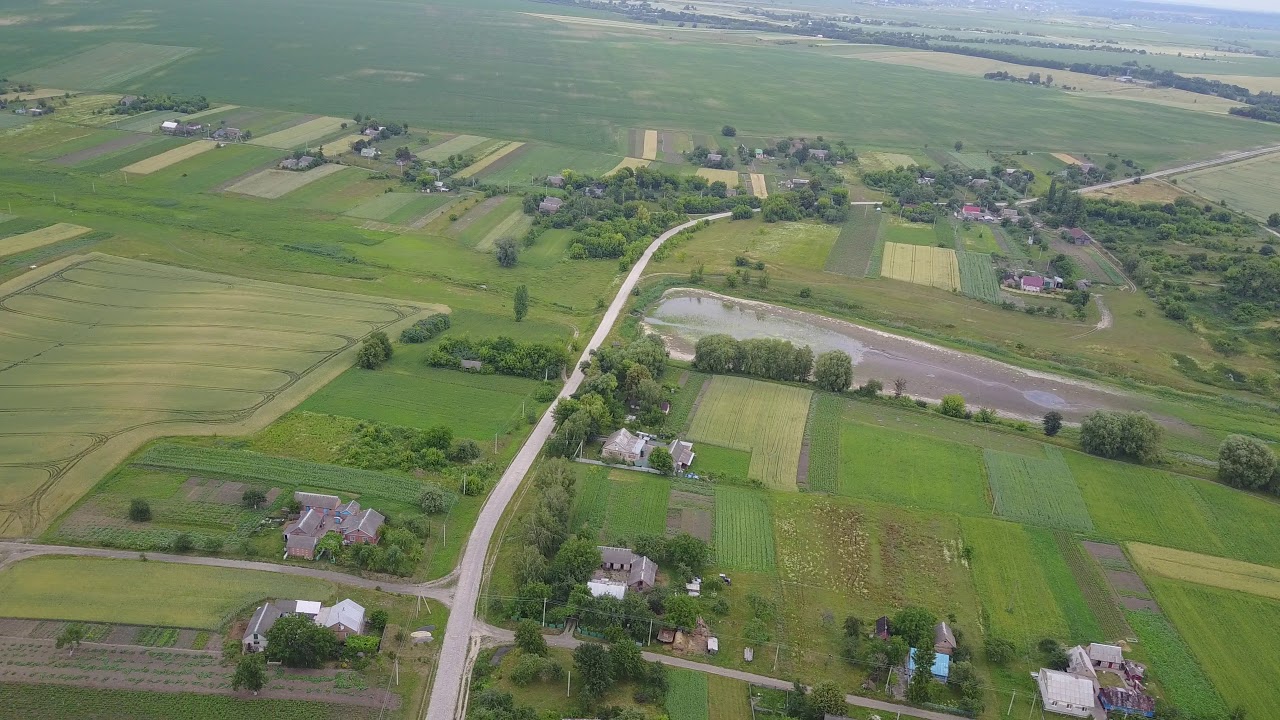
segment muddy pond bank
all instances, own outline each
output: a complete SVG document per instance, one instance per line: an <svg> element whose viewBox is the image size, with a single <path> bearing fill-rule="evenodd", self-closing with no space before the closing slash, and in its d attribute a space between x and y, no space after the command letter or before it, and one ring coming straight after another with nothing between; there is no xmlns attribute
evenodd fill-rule
<svg viewBox="0 0 1280 720"><path fill-rule="evenodd" d="M674 358L692 360L696 340L709 334L727 334L739 339L774 338L812 347L815 354L839 348L853 357L855 385L876 377L890 389L896 377L907 379L907 394L936 401L945 394L961 393L972 408L987 407L1018 417L1037 419L1053 409L1075 422L1096 409L1137 410L1144 405L1138 397L1075 379L1039 372L820 315L769 304L732 298L704 290L678 289L668 291L646 314L645 325L663 337Z"/></svg>

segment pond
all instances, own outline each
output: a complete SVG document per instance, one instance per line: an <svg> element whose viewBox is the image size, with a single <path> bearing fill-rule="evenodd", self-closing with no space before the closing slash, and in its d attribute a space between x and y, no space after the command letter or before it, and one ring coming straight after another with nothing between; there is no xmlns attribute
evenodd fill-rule
<svg viewBox="0 0 1280 720"><path fill-rule="evenodd" d="M854 361L855 385L876 377L890 390L896 377L907 380L907 395L936 401L946 394L960 393L972 408L988 407L1009 415L1035 420L1054 409L1075 422L1096 409L1131 410L1141 407L1139 398L1080 380L1024 369L1005 363L811 313L763 303L737 299L702 290L682 289L667 291L645 318L646 327L662 336L675 359L692 360L695 342L703 336L720 333L740 339L774 338L812 347L815 354L835 349L846 351Z"/></svg>

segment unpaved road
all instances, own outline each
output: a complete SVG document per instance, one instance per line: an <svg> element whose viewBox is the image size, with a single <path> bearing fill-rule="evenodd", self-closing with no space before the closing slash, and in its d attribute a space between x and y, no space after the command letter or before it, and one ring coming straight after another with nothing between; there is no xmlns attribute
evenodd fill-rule
<svg viewBox="0 0 1280 720"><path fill-rule="evenodd" d="M480 641L488 632L476 619L476 606L492 538L505 510L554 429L553 403L540 420L534 430L490 494L471 533L456 572L457 582L452 610L446 627L437 671L426 716L427 720L454 720L465 715L469 670ZM685 223L669 230L654 240L628 274L582 354L582 360L589 360L591 352L600 347L628 302L632 291L656 250L670 237L704 219L715 220L729 217L731 213L721 213ZM584 378L582 372L576 364L557 401L573 394Z"/></svg>

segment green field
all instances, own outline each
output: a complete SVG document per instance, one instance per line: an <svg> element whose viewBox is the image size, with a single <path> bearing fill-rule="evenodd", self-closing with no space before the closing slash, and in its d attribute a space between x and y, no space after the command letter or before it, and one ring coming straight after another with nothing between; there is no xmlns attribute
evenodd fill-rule
<svg viewBox="0 0 1280 720"><path fill-rule="evenodd" d="M838 492L843 495L920 508L947 511L976 516L987 516L990 512L982 476L982 456L978 448L935 440L869 425L848 422L840 430L840 468Z"/></svg>
<svg viewBox="0 0 1280 720"><path fill-rule="evenodd" d="M442 162L452 155L465 154L484 143L490 142L489 138L471 135L459 135L443 142L416 153L421 159L429 161Z"/></svg>
<svg viewBox="0 0 1280 720"><path fill-rule="evenodd" d="M715 507L716 519L714 533L714 544L717 564L726 569L761 572L771 571L775 566L775 553L771 513L766 496L760 492L721 486L715 490Z"/></svg>
<svg viewBox="0 0 1280 720"><path fill-rule="evenodd" d="M1273 189L1280 181L1280 172L1274 154L1251 159L1227 166L1210 168L1177 177L1179 185L1188 188L1209 199L1225 201L1230 207L1246 213L1262 221L1276 210Z"/></svg>
<svg viewBox="0 0 1280 720"><path fill-rule="evenodd" d="M665 533L667 506L671 488L671 480L650 474L621 470L615 470L610 473L609 503L603 529L606 542L626 545L642 535L661 536Z"/></svg>
<svg viewBox="0 0 1280 720"><path fill-rule="evenodd" d="M6 371L6 412L0 420L0 438L7 461L18 464L0 495L6 509L0 516L0 535L34 534L81 496L126 454L151 437L175 434L242 433L274 416L330 378L336 369L331 363L351 362L356 339L377 328L389 326L418 311L394 302L271 284L104 256L89 256L33 273L0 287L7 297L0 328L12 337L0 350L0 360L23 363Z"/></svg>
<svg viewBox="0 0 1280 720"><path fill-rule="evenodd" d="M1103 638L1110 643L1133 637L1133 632L1126 622L1118 597L1104 576L1100 565L1084 549L1080 542L1073 536L1064 532L1056 532L1054 536L1059 552L1066 563L1078 589L1082 594L1090 612L1097 622Z"/></svg>
<svg viewBox="0 0 1280 720"><path fill-rule="evenodd" d="M1066 458L1083 496L1097 532L1109 538L1132 540L1274 566L1280 564L1280 535L1271 531L1280 521L1280 505L1215 483L1134 465L1112 462L1077 453L1067 453Z"/></svg>
<svg viewBox="0 0 1280 720"><path fill-rule="evenodd" d="M939 241L933 225L929 224L909 222L890 216L887 221L883 234L884 241L906 245L936 247ZM949 238L946 247L952 247Z"/></svg>
<svg viewBox="0 0 1280 720"><path fill-rule="evenodd" d="M883 215L869 208L864 207L851 210L850 218L843 225L839 235L826 260L825 270L856 278L864 277L867 273L870 262L877 245L877 239L881 234Z"/></svg>
<svg viewBox="0 0 1280 720"><path fill-rule="evenodd" d="M1001 302L999 280L994 269L994 264L990 254L963 251L957 253L961 283L961 290L964 294L977 299L995 303Z"/></svg>
<svg viewBox="0 0 1280 720"><path fill-rule="evenodd" d="M699 408L692 421L688 435L690 440L751 452L749 476L777 489L794 489L801 445L811 392L804 389L728 376L715 376L705 391Z"/></svg>
<svg viewBox="0 0 1280 720"><path fill-rule="evenodd" d="M1167 697L1178 708L1194 717L1212 718L1226 716L1227 708L1218 692L1210 682L1192 649L1164 615L1148 611L1130 611L1125 614L1129 624L1134 629L1141 644L1142 650ZM1242 642L1240 635L1233 631L1232 642ZM1230 657L1215 658L1236 665ZM1267 654L1274 653L1273 649L1267 648ZM1275 686L1267 682L1267 690Z"/></svg>
<svg viewBox="0 0 1280 720"><path fill-rule="evenodd" d="M109 559L49 557L25 560L0 573L0 616L193 628L217 630L235 613L267 597L292 597L329 601L335 589L331 583L312 578L233 569Z"/></svg>
<svg viewBox="0 0 1280 720"><path fill-rule="evenodd" d="M1230 707L1244 707L1251 715L1265 716L1280 705L1280 690L1274 681L1275 669L1280 661L1280 601L1191 584L1159 579L1151 584L1159 603L1191 650L1194 657ZM1164 684L1171 695L1197 689L1195 707L1214 708L1211 694L1194 683L1174 690L1172 681Z"/></svg>
<svg viewBox="0 0 1280 720"><path fill-rule="evenodd" d="M1080 492L1061 452L1057 448L1045 445L1043 458L1018 455L990 450L985 451L985 461L996 512L1006 519L1060 529L1086 532L1093 531L1094 527Z"/></svg>
<svg viewBox="0 0 1280 720"><path fill-rule="evenodd" d="M48 87L72 89L105 89L122 84L132 78L171 64L183 57L196 51L197 47L182 47L126 42L113 42L105 44L53 63L20 73L17 78Z"/></svg>
<svg viewBox="0 0 1280 720"><path fill-rule="evenodd" d="M180 717L192 720L223 720L229 718L240 720L272 720L301 713L311 720L376 720L381 714L377 709L330 702L258 698L244 699L219 695L98 689L58 685L5 684L6 711L17 717L76 718L80 720L111 720L127 717L131 720L169 720Z"/></svg>
<svg viewBox="0 0 1280 720"><path fill-rule="evenodd" d="M611 484L608 469L593 467L578 479L574 496L569 525L575 531L587 526L595 529L597 536L603 530L609 507Z"/></svg>
<svg viewBox="0 0 1280 720"><path fill-rule="evenodd" d="M750 702L750 690L745 682L711 674L707 679L709 720L739 720L752 714L752 708Z"/></svg>
<svg viewBox="0 0 1280 720"><path fill-rule="evenodd" d="M708 676L701 672L679 669L668 672L668 688L665 706L670 720L709 720L708 696Z"/></svg>
<svg viewBox="0 0 1280 720"><path fill-rule="evenodd" d="M483 182L501 186L509 184L516 187L543 186L546 176L560 174L564 169L599 177L621 162L621 156L549 145L527 145L508 162L499 163L500 167L491 167L478 174Z"/></svg>
<svg viewBox="0 0 1280 720"><path fill-rule="evenodd" d="M418 193L393 192L378 195L344 212L345 215L372 220L387 220L392 215L422 197L432 198L432 196L424 196Z"/></svg>
<svg viewBox="0 0 1280 720"><path fill-rule="evenodd" d="M1067 640L1073 634L1056 597L1064 590L1055 588L1054 582L1072 582L1069 572L1064 579L1059 571L1043 567L1045 557L1041 551L1052 548L1056 554L1051 538L1048 545L1034 540L1035 533L1042 532L1010 523L974 518L961 518L965 543L973 549L972 569L974 582L993 634L1012 641L1024 652L1045 636Z"/></svg>

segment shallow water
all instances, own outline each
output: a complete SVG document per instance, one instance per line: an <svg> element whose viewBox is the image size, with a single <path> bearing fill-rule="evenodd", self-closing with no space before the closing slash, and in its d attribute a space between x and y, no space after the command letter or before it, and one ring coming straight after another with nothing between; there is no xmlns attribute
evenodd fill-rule
<svg viewBox="0 0 1280 720"><path fill-rule="evenodd" d="M987 407L1007 414L1036 420L1052 409L1075 421L1097 409L1124 410L1137 409L1140 403L1132 396L1065 377L1025 370L1008 364L806 312L762 303L743 301L700 290L681 289L667 292L646 318L646 325L664 338L674 357L691 360L696 340L709 334L726 333L738 339L777 338L812 347L815 354L839 348L853 357L855 385L876 377L892 390L894 378L906 378L908 395L935 400L952 393L962 394L971 408Z"/></svg>

